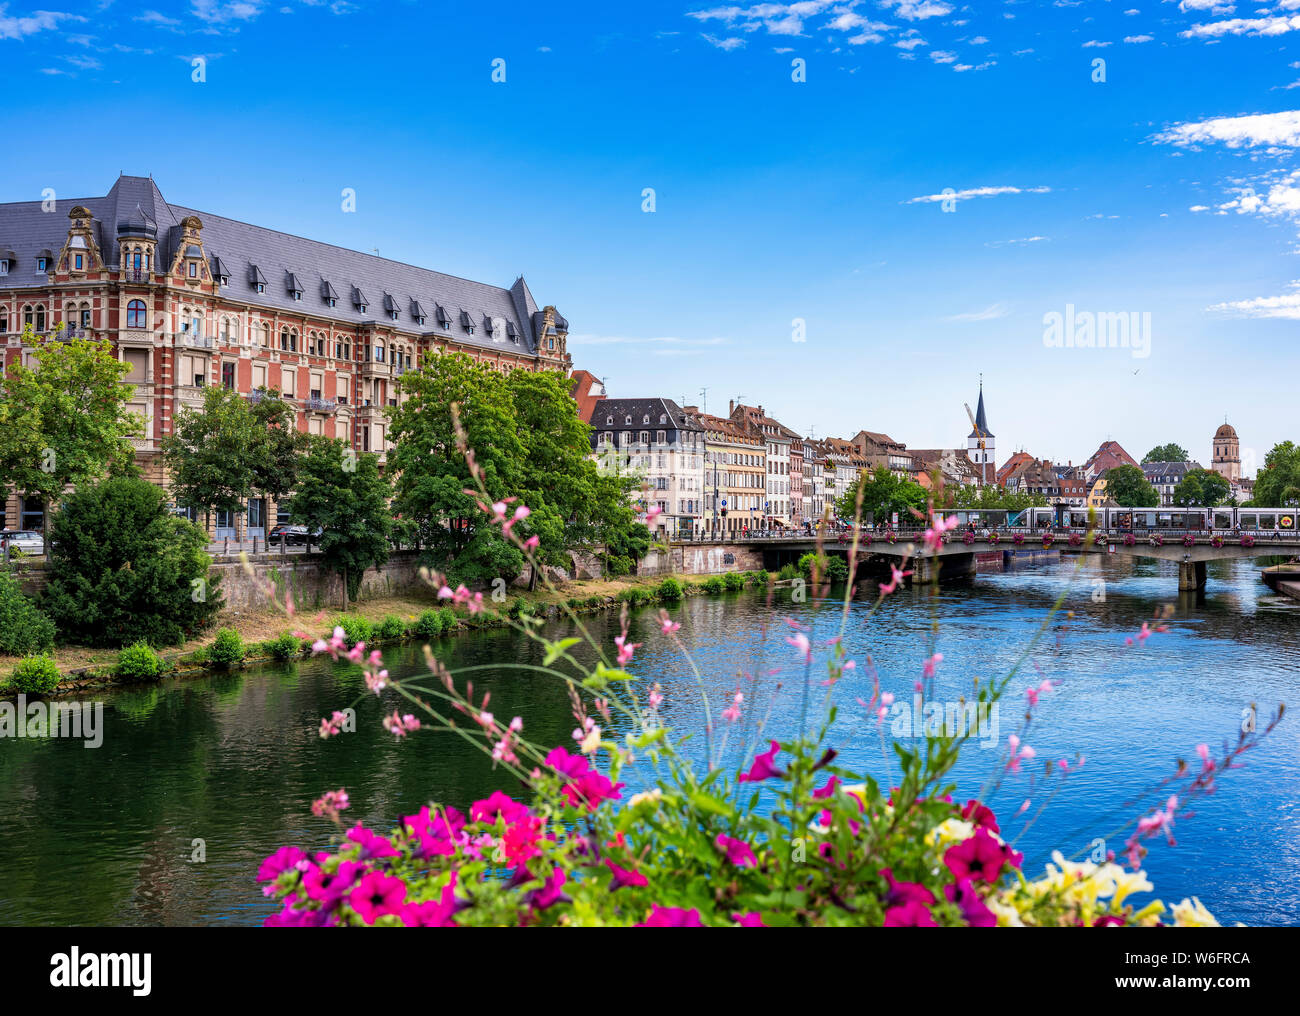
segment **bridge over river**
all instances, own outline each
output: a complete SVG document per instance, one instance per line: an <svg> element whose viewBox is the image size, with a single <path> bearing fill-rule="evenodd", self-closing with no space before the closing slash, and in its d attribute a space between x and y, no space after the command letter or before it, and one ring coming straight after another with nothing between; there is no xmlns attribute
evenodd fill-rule
<svg viewBox="0 0 1300 1016"><path fill-rule="evenodd" d="M928 578L936 561L944 578L961 577L974 573L977 555L1053 550L1073 554L1083 553L1125 555L1175 561L1179 564L1179 589L1185 591L1205 589L1207 561L1300 555L1300 533L1275 530L1250 532L1190 530L1048 529L1003 528L994 530L953 530L936 551L923 550L923 530L859 531L856 535L856 553L860 563L873 558L911 560L919 578ZM818 548L818 537L784 531L753 531L730 539L672 540L672 547L688 553L690 548L705 550L744 547L760 552L769 571ZM819 542L823 552L847 556L854 551L854 532L825 534Z"/></svg>

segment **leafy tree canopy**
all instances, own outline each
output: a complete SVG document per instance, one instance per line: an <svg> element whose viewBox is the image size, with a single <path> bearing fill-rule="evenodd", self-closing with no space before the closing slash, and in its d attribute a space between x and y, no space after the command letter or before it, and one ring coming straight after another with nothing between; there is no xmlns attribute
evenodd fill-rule
<svg viewBox="0 0 1300 1016"><path fill-rule="evenodd" d="M1274 446L1266 456L1264 466L1258 471L1252 503L1261 507L1288 507L1300 504L1300 447L1291 441L1284 441Z"/></svg>
<svg viewBox="0 0 1300 1016"><path fill-rule="evenodd" d="M1189 453L1181 445L1171 442L1154 447L1141 459L1142 463L1153 462L1183 462L1189 460Z"/></svg>
<svg viewBox="0 0 1300 1016"><path fill-rule="evenodd" d="M1159 494L1147 480L1141 468L1127 464L1108 469L1104 475L1107 496L1123 507L1154 507L1160 504Z"/></svg>
<svg viewBox="0 0 1300 1016"><path fill-rule="evenodd" d="M1228 480L1216 472L1199 469L1188 470L1183 480L1176 486L1172 496L1173 504L1184 507L1213 507L1224 503L1229 497L1231 488Z"/></svg>
<svg viewBox="0 0 1300 1016"><path fill-rule="evenodd" d="M63 640L91 646L122 646L143 639L156 646L176 644L198 632L216 613L220 602L216 579L209 579L210 558L205 551L206 536L197 526L169 512L162 489L137 477L122 476L83 486L67 497L53 520L47 586L41 598L42 607L54 621Z"/></svg>
<svg viewBox="0 0 1300 1016"><path fill-rule="evenodd" d="M311 530L320 529L319 549L328 567L342 577L348 600L356 599L365 569L381 565L388 559L394 523L389 508L390 484L379 472L377 455L369 453L358 456L340 440L315 437L308 441L308 450L299 463L297 487L288 503L295 522Z"/></svg>
<svg viewBox="0 0 1300 1016"><path fill-rule="evenodd" d="M913 510L925 514L928 496L926 490L919 484L909 479L900 478L881 465L872 473L861 474L856 482L837 500L835 508L838 517L846 521L854 519L859 488L862 492L861 510L863 520L870 516L878 523L890 520L894 511L898 513L900 524L911 522Z"/></svg>

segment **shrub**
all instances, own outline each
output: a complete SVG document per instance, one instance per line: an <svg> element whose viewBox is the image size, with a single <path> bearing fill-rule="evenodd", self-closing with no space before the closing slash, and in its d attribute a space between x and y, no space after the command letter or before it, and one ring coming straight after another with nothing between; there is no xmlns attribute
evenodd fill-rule
<svg viewBox="0 0 1300 1016"><path fill-rule="evenodd" d="M432 639L437 637L442 633L444 621L442 610L430 609L422 612L416 621L413 630L416 637L424 639Z"/></svg>
<svg viewBox="0 0 1300 1016"><path fill-rule="evenodd" d="M392 615L387 615L373 629L372 636L379 639L390 640L404 638L406 634L406 625L399 617Z"/></svg>
<svg viewBox="0 0 1300 1016"><path fill-rule="evenodd" d="M367 642L372 637L372 625L364 618L355 614L342 614L334 619L333 627L343 628L345 641L349 648L360 642Z"/></svg>
<svg viewBox="0 0 1300 1016"><path fill-rule="evenodd" d="M303 643L298 637L289 632L285 632L275 639L271 640L264 644L267 654L278 660L285 661L300 655L303 649Z"/></svg>
<svg viewBox="0 0 1300 1016"><path fill-rule="evenodd" d="M55 689L60 679L60 674L54 661L50 656L41 654L26 657L16 666L9 682L10 687L17 692L37 694L47 694Z"/></svg>
<svg viewBox="0 0 1300 1016"><path fill-rule="evenodd" d="M444 633L454 630L458 625L458 619L454 611L449 607L442 607L439 612L442 618L442 630Z"/></svg>
<svg viewBox="0 0 1300 1016"><path fill-rule="evenodd" d="M677 602L681 600L684 594L684 586L679 580L673 577L665 577L658 586L657 592L659 599L666 602Z"/></svg>
<svg viewBox="0 0 1300 1016"><path fill-rule="evenodd" d="M138 477L120 476L71 492L53 516L47 586L39 602L64 639L91 646L124 646L143 639L155 646L178 644L209 623L221 604L216 579L208 577L207 535L195 525L170 513L163 489ZM195 588L202 588L203 596L194 596Z"/></svg>
<svg viewBox="0 0 1300 1016"><path fill-rule="evenodd" d="M0 574L0 654L18 656L45 652L53 647L55 636L55 624L22 592L19 584L8 575Z"/></svg>
<svg viewBox="0 0 1300 1016"><path fill-rule="evenodd" d="M585 602L586 606L595 608L603 604L604 600L601 596L592 595L587 598Z"/></svg>
<svg viewBox="0 0 1300 1016"><path fill-rule="evenodd" d="M613 577L620 577L630 574L632 566L632 562L631 558L620 555L609 555L606 559L606 568L609 575Z"/></svg>
<svg viewBox="0 0 1300 1016"><path fill-rule="evenodd" d="M847 581L849 573L849 567L846 559L837 555L833 555L828 558L826 570L827 577L833 582L839 583Z"/></svg>
<svg viewBox="0 0 1300 1016"><path fill-rule="evenodd" d="M230 666L241 662L244 658L246 651L242 638L236 630L228 626L217 631L214 641L207 647L207 661L220 666Z"/></svg>
<svg viewBox="0 0 1300 1016"><path fill-rule="evenodd" d="M790 563L783 566L777 574L778 579L784 581L792 580L800 577L801 571L798 564Z"/></svg>
<svg viewBox="0 0 1300 1016"><path fill-rule="evenodd" d="M743 575L736 572L728 572L722 577L725 589L729 591L737 591L743 589L745 583Z"/></svg>
<svg viewBox="0 0 1300 1016"><path fill-rule="evenodd" d="M147 642L140 641L119 651L115 674L123 678L142 681L158 679L166 664Z"/></svg>
<svg viewBox="0 0 1300 1016"><path fill-rule="evenodd" d="M701 584L701 588L707 593L716 594L723 592L725 588L725 584L723 578L717 575L707 577Z"/></svg>

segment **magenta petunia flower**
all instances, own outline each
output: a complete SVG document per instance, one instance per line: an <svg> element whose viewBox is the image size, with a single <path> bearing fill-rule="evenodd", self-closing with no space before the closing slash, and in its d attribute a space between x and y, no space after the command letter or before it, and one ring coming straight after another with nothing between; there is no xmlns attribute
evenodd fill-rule
<svg viewBox="0 0 1300 1016"><path fill-rule="evenodd" d="M752 911L744 913L736 913L732 914L732 918L739 927L767 927L763 923L759 912Z"/></svg>
<svg viewBox="0 0 1300 1016"><path fill-rule="evenodd" d="M591 811L595 811L603 801L621 799L621 789L626 785L621 782L614 784L603 774L593 771L585 774L562 788L562 792L573 807L580 807L584 805Z"/></svg>
<svg viewBox="0 0 1300 1016"><path fill-rule="evenodd" d="M258 882L273 880L285 871L296 867L299 862L305 860L307 856L302 850L294 846L284 846L264 860L259 868L257 878Z"/></svg>
<svg viewBox="0 0 1300 1016"><path fill-rule="evenodd" d="M944 891L947 899L958 904L969 927L995 927L997 923L996 917L988 908L970 881L967 880L945 886Z"/></svg>
<svg viewBox="0 0 1300 1016"><path fill-rule="evenodd" d="M407 891L406 883L402 879L387 875L377 871L371 871L365 875L355 889L348 895L348 903L367 925L373 925L377 918L391 914L401 914Z"/></svg>
<svg viewBox="0 0 1300 1016"><path fill-rule="evenodd" d="M933 895L929 890L919 883L901 882L895 880L890 868L880 869L879 873L886 881L888 885L888 890L883 901L886 909L904 906L911 903L918 903L928 907L935 902Z"/></svg>
<svg viewBox="0 0 1300 1016"><path fill-rule="evenodd" d="M815 799L825 799L831 797L841 780L836 776L832 775L821 789L815 790L811 796Z"/></svg>
<svg viewBox="0 0 1300 1016"><path fill-rule="evenodd" d="M776 776L784 776L785 774L775 768L774 761L775 757L780 750L778 742L772 740L768 751L756 756L749 772L739 776L738 782L758 782Z"/></svg>
<svg viewBox="0 0 1300 1016"><path fill-rule="evenodd" d="M741 840L732 838L719 834L715 840L716 846L723 851L729 862L738 867L755 867L757 863L754 852L748 844Z"/></svg>
<svg viewBox="0 0 1300 1016"><path fill-rule="evenodd" d="M912 901L905 904L887 909L883 924L886 927L936 927L937 923L926 905L918 901Z"/></svg>
<svg viewBox="0 0 1300 1016"><path fill-rule="evenodd" d="M567 880L567 875L562 868L556 867L544 882L542 887L531 894L530 899L531 905L539 909L545 909L559 902L569 901L569 897L561 890Z"/></svg>
<svg viewBox="0 0 1300 1016"><path fill-rule="evenodd" d="M1003 844L999 842L984 828L978 828L974 835L951 847L945 852L944 861L958 883L966 880L995 882L1012 852Z"/></svg>
<svg viewBox="0 0 1300 1016"><path fill-rule="evenodd" d="M638 871L625 869L616 864L612 860L606 859L604 863L610 870L613 876L609 885L609 890L613 891L625 886L640 887L648 884L648 879Z"/></svg>
<svg viewBox="0 0 1300 1016"><path fill-rule="evenodd" d="M326 909L333 907L341 898L349 893L358 880L367 870L364 864L354 861L342 861L334 874L330 874L320 867L311 867L303 874L303 885L310 899L317 901Z"/></svg>
<svg viewBox="0 0 1300 1016"><path fill-rule="evenodd" d="M645 922L638 923L635 927L704 927L697 909L693 908L689 910L670 907L662 907L654 904Z"/></svg>
<svg viewBox="0 0 1300 1016"><path fill-rule="evenodd" d="M546 763L562 775L572 778L580 777L590 771L590 765L586 757L581 755L573 756L562 747L556 747L551 750L546 757Z"/></svg>
<svg viewBox="0 0 1300 1016"><path fill-rule="evenodd" d="M455 927L454 915L461 907L461 902L456 899L455 892L457 873L453 871L450 882L442 889L439 899L416 903L405 904L401 909L401 916L403 924L409 927Z"/></svg>
<svg viewBox="0 0 1300 1016"><path fill-rule="evenodd" d="M470 813L471 821L494 823L500 818L504 818L508 824L516 821L529 813L529 809L500 791L494 791L488 798L474 802L471 806Z"/></svg>
<svg viewBox="0 0 1300 1016"><path fill-rule="evenodd" d="M365 828L359 824L347 831L346 838L360 845L361 849L357 860L365 860L399 856L399 851L395 849L389 839L370 830Z"/></svg>
<svg viewBox="0 0 1300 1016"><path fill-rule="evenodd" d="M984 828L993 833L1000 833L994 812L986 806L973 799L968 801L961 811L962 818L970 822L977 828Z"/></svg>

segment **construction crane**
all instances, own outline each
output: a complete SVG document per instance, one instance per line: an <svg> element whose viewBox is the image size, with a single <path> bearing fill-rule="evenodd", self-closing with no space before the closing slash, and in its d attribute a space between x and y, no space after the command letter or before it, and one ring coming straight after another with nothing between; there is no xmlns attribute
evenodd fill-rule
<svg viewBox="0 0 1300 1016"><path fill-rule="evenodd" d="M980 430L969 404L963 404L972 424L972 426L978 440L978 448L983 453L986 447L985 434ZM987 486L987 455L981 453L981 483Z"/></svg>

